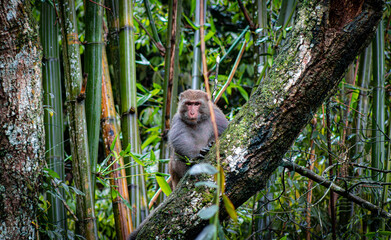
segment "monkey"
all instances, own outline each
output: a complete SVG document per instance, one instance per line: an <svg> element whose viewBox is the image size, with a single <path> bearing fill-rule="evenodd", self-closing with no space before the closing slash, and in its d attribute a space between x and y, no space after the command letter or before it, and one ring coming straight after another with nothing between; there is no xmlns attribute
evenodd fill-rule
<svg viewBox="0 0 391 240"><path fill-rule="evenodd" d="M213 126L210 115L210 110L208 106L208 97L206 92L199 90L186 90L179 95L178 109L172 120L171 128L168 133L168 142L172 150L172 152L169 163L169 170L172 180L172 188L175 189L180 179L182 178L189 168L189 160L198 157L200 153L200 151L214 141L214 135ZM219 137L227 127L228 121L222 111L213 103L213 109L215 114L215 118L218 130Z"/></svg>
<svg viewBox="0 0 391 240"><path fill-rule="evenodd" d="M214 139L214 133L208 103L207 93L200 90L185 90L179 97L178 110L172 120L171 128L168 133L168 142L172 151L169 163L169 172L171 176L173 189L175 189L179 181L184 175L190 166L186 164L188 160L198 157L201 150L209 145ZM213 106L219 137L226 128L227 128L228 122L223 113L214 103ZM136 239L139 232L152 215L152 212L130 235L128 240Z"/></svg>

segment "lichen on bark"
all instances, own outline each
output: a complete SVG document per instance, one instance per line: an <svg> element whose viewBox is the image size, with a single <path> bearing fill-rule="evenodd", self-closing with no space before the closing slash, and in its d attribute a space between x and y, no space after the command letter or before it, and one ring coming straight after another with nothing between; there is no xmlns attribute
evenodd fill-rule
<svg viewBox="0 0 391 240"><path fill-rule="evenodd" d="M35 239L35 230L34 224L39 190L39 179L44 158L44 142L41 74L41 51L38 39L38 31L35 21L32 17L29 1L0 1L0 40L1 44L0 57L0 117L0 164L0 223L0 239Z"/></svg>

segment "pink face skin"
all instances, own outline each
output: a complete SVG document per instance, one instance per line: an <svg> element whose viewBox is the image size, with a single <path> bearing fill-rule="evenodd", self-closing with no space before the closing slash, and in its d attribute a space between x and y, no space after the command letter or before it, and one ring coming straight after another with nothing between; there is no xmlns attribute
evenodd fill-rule
<svg viewBox="0 0 391 240"><path fill-rule="evenodd" d="M199 108L201 104L199 101L186 101L185 105L186 105L188 117L191 120L197 120L199 116Z"/></svg>

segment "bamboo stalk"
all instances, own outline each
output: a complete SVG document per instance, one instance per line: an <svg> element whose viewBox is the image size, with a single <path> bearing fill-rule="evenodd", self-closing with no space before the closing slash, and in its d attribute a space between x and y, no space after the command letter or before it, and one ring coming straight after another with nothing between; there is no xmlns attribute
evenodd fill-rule
<svg viewBox="0 0 391 240"><path fill-rule="evenodd" d="M57 173L61 181L65 180L64 160L63 113L63 108L60 63L59 54L58 31L58 24L56 24L56 16L54 7L47 2L43 2L41 12L41 40L43 51L43 73L44 105L48 106L52 109L44 112L46 154L46 160L49 168ZM66 210L60 198L55 197L48 193L47 198L51 206L48 210L48 215L52 230L59 229L63 229L61 236L55 236L55 239L65 238L66 234L67 226ZM64 197L64 189L61 189L57 192Z"/></svg>
<svg viewBox="0 0 391 240"><path fill-rule="evenodd" d="M391 168L391 164L385 159L386 155L385 148L385 136L386 132L385 125L385 90L384 65L385 61L384 56L384 33L383 20L381 20L377 30L375 39L373 40L372 51L373 63L373 80L372 84L373 88L373 96L372 129L372 161L371 165L372 167L390 170ZM375 204L380 205L381 208L386 208L388 199L388 191L389 187L385 186L382 193L377 192L373 195ZM390 176L372 171L372 179L376 181L381 181L390 182ZM371 225L371 230L385 229L385 222L382 220L376 220ZM381 224L378 223L381 221Z"/></svg>
<svg viewBox="0 0 391 240"><path fill-rule="evenodd" d="M332 151L331 140L331 127L330 112L330 108L329 103L327 103L326 108L326 117L327 135L326 133L327 141L328 162L329 167L333 165ZM330 213L331 223L332 239L336 239L336 214L335 207L336 197L334 192L331 188L330 190L330 194L329 203L330 208L329 213ZM330 176L334 177L333 176L333 169L331 168L329 172Z"/></svg>
<svg viewBox="0 0 391 240"><path fill-rule="evenodd" d="M311 234L310 230L311 226L311 211L312 195L313 181L310 179L308 179L307 188L307 196L306 217L306 224L307 222L306 231L306 240L310 240L311 238ZM311 122L311 131L310 152L309 163L308 170L313 171L315 163L315 147L314 143L315 141L314 134L313 134L316 127L317 122L316 115L315 115Z"/></svg>
<svg viewBox="0 0 391 240"><path fill-rule="evenodd" d="M132 1L120 0L119 3L119 26L120 30L119 34L120 72L120 87L121 105L120 109L121 119L121 127L123 135L123 145L127 148L130 143L130 152L141 153L138 124L136 92L137 94L136 83L135 45L134 41L133 8ZM131 191L129 191L130 199L130 203L132 207L132 221L135 227L139 225L144 218L148 215L148 209L146 193L145 181L143 173L143 167L138 165L127 169L128 182L131 187ZM126 165L131 161L130 157L126 157L124 160Z"/></svg>
<svg viewBox="0 0 391 240"><path fill-rule="evenodd" d="M373 47L373 52L372 56L373 64L373 80L372 84L373 88L373 102L372 125L372 136L373 140L372 149L372 167L377 168L383 168L386 163L385 160L384 134L385 132L385 114L384 116L385 104L384 102L385 98L385 92L384 88L385 84L384 77L384 47L383 22L381 21L378 28L372 47ZM378 181L382 179L382 175L378 173L372 172L372 180ZM375 199L375 203L379 203L380 199Z"/></svg>
<svg viewBox="0 0 391 240"><path fill-rule="evenodd" d="M115 103L119 105L120 103L120 86L119 88L120 82L120 77L119 42L119 0L106 0L106 6L110 6L110 12L108 9L106 12L108 27L108 35L107 33L108 41L108 46L107 50L108 58L108 62L112 67L112 74L111 76L114 99Z"/></svg>
<svg viewBox="0 0 391 240"><path fill-rule="evenodd" d="M357 114L356 131L356 142L357 142L355 150L356 154L361 154L359 158L357 159L357 163L361 164L365 161L364 152L363 154L364 148L364 144L362 138L367 136L367 129L369 129L368 124L368 111L369 107L368 100L369 89L368 89L371 76L371 61L372 47L370 44L366 49L362 55L361 53L360 59L358 77L358 81L357 85L360 86L360 92L358 100L358 112L362 114L362 117ZM359 176L363 173L362 169L359 169Z"/></svg>
<svg viewBox="0 0 391 240"><path fill-rule="evenodd" d="M99 131L100 125L102 82L102 51L103 43L102 38L103 30L102 26L103 14L103 10L102 6L103 0L96 0L92 1L86 1L86 16L85 39L86 41L84 59L84 65L85 77L87 78L86 97L86 114L89 148L89 152L91 164L93 190L95 187L95 175L97 163L99 142Z"/></svg>
<svg viewBox="0 0 391 240"><path fill-rule="evenodd" d="M200 47L199 43L200 39L200 31L201 30L197 29L194 34L193 56L192 69L192 89L200 89L202 81L202 77L201 72L202 68L200 51ZM195 25L199 27L200 23L200 11L195 11ZM196 8L194 9L200 9L200 1L206 1L204 0L196 0ZM206 9L206 2L205 4L204 2L204 8L203 10L205 13Z"/></svg>
<svg viewBox="0 0 391 240"><path fill-rule="evenodd" d="M168 159L170 156L170 151L167 142L167 134L170 127L170 121L176 112L177 102L177 96L179 68L179 50L178 45L180 38L180 18L182 11L182 1L172 0L169 3L169 20L168 24L166 45L165 66L164 86L163 87L164 91L163 102L162 127L162 131L163 135L160 147L160 159ZM159 172L168 173L168 167L167 163L159 163ZM157 205L165 199L165 195L160 195L157 201Z"/></svg>
<svg viewBox="0 0 391 240"><path fill-rule="evenodd" d="M91 167L88 148L88 141L85 111L84 91L85 87L82 77L79 51L80 43L78 37L75 6L75 2L71 0L60 0L60 6L62 37L62 41L64 64L64 68L66 83L67 109L69 121L73 170L74 182L76 187L86 195L76 195L76 213L79 220L76 224L76 233L81 235L88 240L97 239L97 228L94 207L94 196L92 188L91 173Z"/></svg>
<svg viewBox="0 0 391 240"><path fill-rule="evenodd" d="M144 6L146 10L147 15L149 20L153 35L153 37L154 41L160 44L161 44L161 42L158 33L155 23L154 19L153 18L150 5L149 0L144 0Z"/></svg>
<svg viewBox="0 0 391 240"><path fill-rule="evenodd" d="M132 219L130 210L123 201L124 198L127 202L129 198L127 180L122 176L126 176L126 172L124 168L124 162L122 156L117 159L112 155L109 163L114 162L111 167L113 171L110 176L111 180L110 179L111 188L116 190L120 196L116 194L112 194L113 208L116 227L117 237L120 240L125 240L133 230ZM120 130L117 122L113 96L111 86L110 78L105 49L103 49L103 54L102 63L103 67L102 84L102 112L101 116L102 134L104 141L106 156L113 152L120 153L122 150L121 143L118 136L119 136ZM111 146L115 140L114 148L111 151Z"/></svg>

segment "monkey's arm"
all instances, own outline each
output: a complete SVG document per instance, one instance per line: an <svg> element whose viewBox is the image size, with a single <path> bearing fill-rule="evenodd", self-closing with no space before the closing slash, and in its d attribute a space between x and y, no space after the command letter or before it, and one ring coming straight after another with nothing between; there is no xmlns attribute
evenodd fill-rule
<svg viewBox="0 0 391 240"><path fill-rule="evenodd" d="M215 105L214 108L216 122L218 130L218 131L219 137L227 127L228 125L228 121L222 111Z"/></svg>

